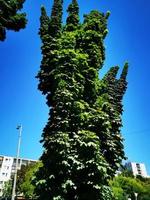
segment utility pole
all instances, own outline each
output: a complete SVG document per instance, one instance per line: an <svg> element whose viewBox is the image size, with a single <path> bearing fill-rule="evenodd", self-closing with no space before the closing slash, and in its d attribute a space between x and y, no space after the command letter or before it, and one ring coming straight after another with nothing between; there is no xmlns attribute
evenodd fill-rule
<svg viewBox="0 0 150 200"><path fill-rule="evenodd" d="M16 164L15 169L14 180L13 185L12 196L11 200L15 200L16 192L16 186L17 176L18 162L20 150L21 137L22 133L22 125L18 125L20 126L17 126L17 130L19 130L19 134L18 143L17 151Z"/></svg>

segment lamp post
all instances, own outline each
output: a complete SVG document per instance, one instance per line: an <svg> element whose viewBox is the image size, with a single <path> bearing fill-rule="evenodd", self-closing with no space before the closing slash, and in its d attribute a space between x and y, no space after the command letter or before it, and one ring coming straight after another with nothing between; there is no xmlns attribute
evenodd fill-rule
<svg viewBox="0 0 150 200"><path fill-rule="evenodd" d="M137 200L138 193L134 193L135 195L135 199Z"/></svg>
<svg viewBox="0 0 150 200"><path fill-rule="evenodd" d="M20 150L21 137L22 133L22 125L18 125L20 126L17 126L17 129L19 132L18 144L17 151L16 163L14 177L13 188L12 192L12 196L11 200L15 200L16 192L16 186L17 176L18 162Z"/></svg>

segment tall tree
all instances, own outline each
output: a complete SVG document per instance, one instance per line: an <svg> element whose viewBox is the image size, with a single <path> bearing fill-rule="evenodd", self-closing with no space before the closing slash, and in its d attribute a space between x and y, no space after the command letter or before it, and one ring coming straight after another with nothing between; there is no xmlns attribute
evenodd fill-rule
<svg viewBox="0 0 150 200"><path fill-rule="evenodd" d="M104 40L108 32L107 27L107 23L109 12L105 14L98 11L91 11L90 14L84 16L84 22L79 25L79 8L76 0L72 0L68 8L68 17L65 25L62 27L61 23L62 17L62 1L55 0L52 9L51 17L48 17L44 8L42 8L41 19L40 35L42 42L42 49L43 59L41 64L41 68L37 76L39 80L39 88L46 97L49 108L49 117L48 122L44 129L41 142L43 142L44 152L41 158L43 165L36 174L35 185L35 191L39 200L68 200L72 199L87 200L112 200L112 193L109 184L110 178L114 176L116 171L119 167L124 156L123 145L123 140L120 133L121 121L121 112L118 112L118 106L122 106L122 98L126 88L126 83L127 67L124 69L120 79L116 79L118 68L114 68L100 81L98 74L103 65L105 58ZM119 101L115 102L118 97Z"/></svg>
<svg viewBox="0 0 150 200"><path fill-rule="evenodd" d="M6 30L11 30L18 31L23 28L25 28L25 26L27 22L26 18L26 14L24 13L17 13L22 9L24 1L26 0L0 0L0 40L3 41L5 40L6 36Z"/></svg>

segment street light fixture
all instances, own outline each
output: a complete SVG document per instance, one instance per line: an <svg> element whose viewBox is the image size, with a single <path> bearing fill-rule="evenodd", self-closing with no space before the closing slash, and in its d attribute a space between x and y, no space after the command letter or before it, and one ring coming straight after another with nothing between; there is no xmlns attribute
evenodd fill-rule
<svg viewBox="0 0 150 200"><path fill-rule="evenodd" d="M138 193L134 193L135 195L135 199L137 200Z"/></svg>
<svg viewBox="0 0 150 200"><path fill-rule="evenodd" d="M16 163L14 177L13 188L12 192L12 196L11 200L15 200L16 192L16 186L17 176L18 162L20 150L21 137L22 133L22 125L18 125L20 126L17 126L17 130L19 130L19 134L18 143L17 152Z"/></svg>

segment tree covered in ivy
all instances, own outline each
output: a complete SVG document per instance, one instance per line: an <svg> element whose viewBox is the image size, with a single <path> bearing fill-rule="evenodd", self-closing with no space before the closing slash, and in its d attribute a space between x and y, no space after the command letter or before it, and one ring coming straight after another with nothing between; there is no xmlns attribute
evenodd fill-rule
<svg viewBox="0 0 150 200"><path fill-rule="evenodd" d="M0 0L0 40L3 41L5 40L6 36L6 31L9 30L19 31L20 29L25 28L26 22L27 22L26 18L26 14L24 13L18 13L23 7L23 2L24 4L25 0Z"/></svg>
<svg viewBox="0 0 150 200"><path fill-rule="evenodd" d="M116 78L119 67L113 67L101 80L99 77L99 71L103 66L105 58L105 53L104 40L108 32L107 27L107 22L110 12L105 14L98 11L91 11L88 15L84 15L84 21L80 24L79 13L79 7L77 1L73 0L67 9L68 15L66 21L66 25L62 25L62 14L63 0L54 0L51 16L48 16L44 7L41 8L41 16L40 20L41 24L39 33L42 41L42 51L43 57L40 70L37 76L39 80L38 88L46 97L49 108L49 119L43 131L41 143L43 143L44 151L41 160L43 165L36 174L36 179L34 179L36 187L35 191L39 200L77 200L112 200L112 193L109 185L109 181L115 174L116 170L120 167L122 159L125 157L123 149L123 141L120 129L122 125L121 117L122 111L122 99L127 86L126 77L128 69L128 64L126 64L119 79Z"/></svg>

